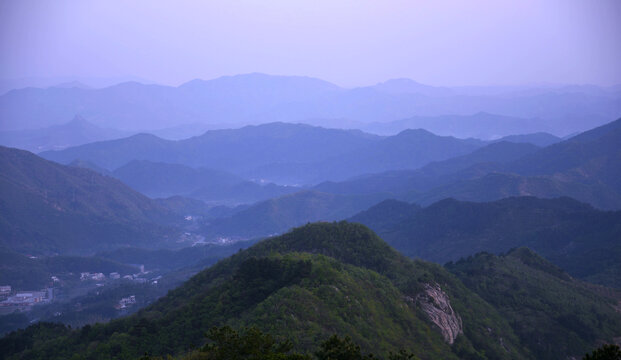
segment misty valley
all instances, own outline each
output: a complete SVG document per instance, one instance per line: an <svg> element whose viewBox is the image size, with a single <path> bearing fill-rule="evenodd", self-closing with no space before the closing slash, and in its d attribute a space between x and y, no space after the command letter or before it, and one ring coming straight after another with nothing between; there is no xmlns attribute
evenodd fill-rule
<svg viewBox="0 0 621 360"><path fill-rule="evenodd" d="M474 116L364 124L350 128L319 126L310 122L271 122L207 130L182 138L101 128L80 114L63 124L26 132L4 131L4 146L0 148L1 233L0 312L2 358L137 358L143 355L197 358L218 352L234 341L264 341L274 352L280 341L292 341L283 354L303 357L349 349L357 353L433 359L552 359L583 355L603 343L615 343L621 335L621 118L563 137L544 132L517 133L519 121L482 113ZM456 121L481 134L492 120L501 136L464 137L451 123ZM251 89L257 75L235 77L235 86ZM293 82L298 79L263 76L274 90L279 82ZM426 122L440 128L445 120L444 135L421 128ZM541 121L536 131L548 126L558 135L562 130L551 121ZM27 89L11 91L0 98L19 98ZM203 348L208 330L213 338ZM40 90L42 98L55 89ZM621 100L621 92L606 95Z"/></svg>
<svg viewBox="0 0 621 360"><path fill-rule="evenodd" d="M0 360L621 360L621 2L617 0L460 0L312 1L23 0L0 2Z"/></svg>

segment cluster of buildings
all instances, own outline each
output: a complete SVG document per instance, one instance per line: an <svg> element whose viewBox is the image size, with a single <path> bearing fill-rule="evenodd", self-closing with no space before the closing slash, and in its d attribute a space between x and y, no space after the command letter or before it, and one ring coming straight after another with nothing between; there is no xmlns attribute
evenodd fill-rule
<svg viewBox="0 0 621 360"><path fill-rule="evenodd" d="M115 307L117 310L121 310L133 305L136 304L136 300L135 295L131 295L131 296L123 298L119 301Z"/></svg>
<svg viewBox="0 0 621 360"><path fill-rule="evenodd" d="M93 280L96 281L101 281L105 280L106 276L102 273L98 273L82 272L80 278L81 281Z"/></svg>
<svg viewBox="0 0 621 360"><path fill-rule="evenodd" d="M3 314L11 313L15 311L27 311L34 305L48 303L52 302L54 296L53 293L53 288L49 288L37 291L19 291L13 292L11 286L6 285L4 286L0 286L0 309L0 313Z"/></svg>
<svg viewBox="0 0 621 360"><path fill-rule="evenodd" d="M109 274L108 278L111 280L117 280L121 279L141 284L150 282L155 285L162 276L159 276L150 280L141 276L149 273L144 271L144 265L135 265L140 267L140 272L136 274L130 275L121 276L118 272L113 272ZM98 273L82 272L80 278L81 281L102 281L106 280L106 276L102 273ZM99 286L103 286L103 284L96 284Z"/></svg>

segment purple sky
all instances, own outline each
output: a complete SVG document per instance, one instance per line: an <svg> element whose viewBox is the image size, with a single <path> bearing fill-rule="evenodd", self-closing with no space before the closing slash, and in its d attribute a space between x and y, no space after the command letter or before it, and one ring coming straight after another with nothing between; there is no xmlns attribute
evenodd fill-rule
<svg viewBox="0 0 621 360"><path fill-rule="evenodd" d="M621 0L566 0L360 1L317 0L221 1L110 1L18 0L0 2L0 78L41 77L105 77L136 76L164 84L177 84L196 78L208 79L224 75L254 72L288 75L305 75L321 78L343 86L368 85L391 78L405 77L433 85L482 85L560 83L585 83L608 85L621 84Z"/></svg>

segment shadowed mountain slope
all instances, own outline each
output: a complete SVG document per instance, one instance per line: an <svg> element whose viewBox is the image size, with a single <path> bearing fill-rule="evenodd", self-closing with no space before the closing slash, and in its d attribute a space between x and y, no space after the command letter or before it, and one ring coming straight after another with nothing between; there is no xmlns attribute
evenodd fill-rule
<svg viewBox="0 0 621 360"><path fill-rule="evenodd" d="M32 153L10 148L0 147L0 209L0 229L2 245L20 251L74 253L90 252L98 248L107 248L124 244L160 244L169 241L175 236L176 230L161 224L171 224L182 219L167 208L134 191L117 180L86 169L60 165L40 158Z"/></svg>
<svg viewBox="0 0 621 360"><path fill-rule="evenodd" d="M410 205L393 201L375 206L351 218L351 221L359 221L373 229L392 246L407 255L441 263L454 261L480 251L500 253L516 247L526 246L534 250L574 276L610 286L621 287L618 275L621 271L619 260L621 256L621 245L618 240L621 236L621 212L601 211L569 198L543 199L528 197L514 197L487 203L474 203L446 199L422 209L417 205Z"/></svg>

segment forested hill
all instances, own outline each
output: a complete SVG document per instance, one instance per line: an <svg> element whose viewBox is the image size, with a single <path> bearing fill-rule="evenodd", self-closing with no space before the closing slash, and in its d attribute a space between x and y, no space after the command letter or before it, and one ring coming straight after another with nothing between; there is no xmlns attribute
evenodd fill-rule
<svg viewBox="0 0 621 360"><path fill-rule="evenodd" d="M183 218L166 207L131 189L119 181L87 169L65 166L43 159L29 152L0 146L0 244L16 251L36 253L83 253L125 245L164 243L171 240L179 231L164 224L171 224Z"/></svg>
<svg viewBox="0 0 621 360"><path fill-rule="evenodd" d="M569 198L541 199L530 197L514 197L492 202L480 203L459 201L452 199L443 200L421 209L418 205L391 200L377 205L354 216L349 220L362 223L374 230L392 246L408 256L441 263L457 260L481 251L496 253L505 252L513 248L524 246L531 248L575 277L609 286L621 287L619 260L621 256L621 211L599 211L588 205Z"/></svg>
<svg viewBox="0 0 621 360"><path fill-rule="evenodd" d="M528 250L497 258L487 264L481 260L471 266L464 262L444 268L438 265L406 259L362 225L342 222L308 224L281 236L265 240L220 262L199 274L151 306L130 317L75 330L44 324L13 333L0 340L4 359L112 358L129 359L148 353L154 355L183 354L203 344L205 332L213 326L229 325L235 328L253 325L279 339L292 339L295 350L312 352L333 333L350 336L364 351L382 355L400 349L407 349L422 359L555 359L581 355L593 348L599 341L610 341L621 332L621 317L613 307L618 300L613 295L594 292ZM499 273L509 268L512 278L481 275L476 266L497 268ZM533 314L544 312L552 305L555 311L537 320L537 337L533 338L526 330L532 325ZM468 270L481 277L480 281L460 279ZM552 304L526 301L529 297L555 299ZM493 299L484 289L502 289L502 296ZM579 299L579 306L566 303L566 299ZM583 332L589 333L589 337L574 341ZM524 286L532 279L538 280L530 286ZM518 302L507 304L512 299L523 299Z"/></svg>

